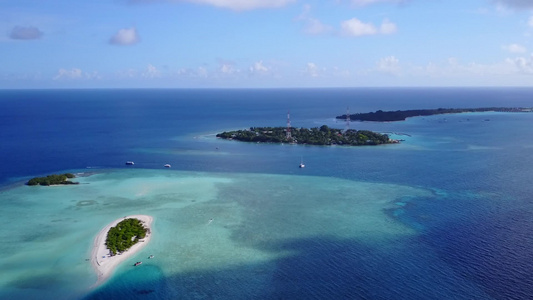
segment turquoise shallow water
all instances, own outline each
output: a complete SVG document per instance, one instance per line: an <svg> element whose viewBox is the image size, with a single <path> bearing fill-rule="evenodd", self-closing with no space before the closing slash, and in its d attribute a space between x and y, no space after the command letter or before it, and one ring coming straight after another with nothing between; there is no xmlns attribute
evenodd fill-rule
<svg viewBox="0 0 533 300"><path fill-rule="evenodd" d="M334 120L349 105L352 111L361 111L451 107L533 106L531 89L336 89L332 90L228 90L0 91L0 216L2 220L0 254L0 299L431 299L528 299L533 293L532 185L533 169L532 114L480 113L413 118L401 123L351 123L352 128L387 132L406 140L402 144L379 147L325 147L248 144L218 140L212 134L223 130L256 126L285 125L287 108L291 109L292 125L300 127L327 126L344 128L345 123ZM130 214L148 214L155 217L153 239L147 247L118 268L110 281L96 289L90 289L97 278L87 259L95 236L107 223ZM30 187L22 185L29 177L68 171L79 173L80 186ZM130 264L141 259L144 265L135 268ZM133 167L123 165L128 160L136 161ZM302 157L307 168L297 168ZM165 163L173 164L171 169L162 168Z"/></svg>
<svg viewBox="0 0 533 300"><path fill-rule="evenodd" d="M10 253L0 258L1 265L17 269L2 276L0 289L6 297L27 296L30 289L49 298L77 297L95 283L96 277L87 259L92 245L92 238L106 224L125 215L141 213L155 216L153 241L130 261L142 260L152 253L156 258L145 262L141 268L154 269L150 273L154 281L163 281L176 275L265 264L294 256L296 251L279 246L289 241L323 238L355 241L373 247L401 237L417 235L415 231L386 215L384 209L395 209L397 200L403 197L435 197L431 191L396 185L356 182L332 178L276 175L212 174L184 172L169 170L136 170L108 170L77 178L81 185L73 186L45 187L20 186L2 192L2 198L17 204L4 211L2 235L16 237L12 242L2 245L1 253ZM124 262L110 282L135 275L129 262ZM271 269L260 271L264 273L275 272ZM53 285L69 287L53 289Z"/></svg>

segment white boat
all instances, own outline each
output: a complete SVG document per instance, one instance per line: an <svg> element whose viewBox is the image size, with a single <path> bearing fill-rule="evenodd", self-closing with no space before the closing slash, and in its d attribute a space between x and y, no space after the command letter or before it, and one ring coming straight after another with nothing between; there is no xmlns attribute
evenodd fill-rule
<svg viewBox="0 0 533 300"><path fill-rule="evenodd" d="M305 166L304 162L303 164L303 159L302 159L299 165L299 168L304 168Z"/></svg>
<svg viewBox="0 0 533 300"><path fill-rule="evenodd" d="M169 164L165 164L164 166L165 168L169 168L172 166Z"/></svg>
<svg viewBox="0 0 533 300"><path fill-rule="evenodd" d="M132 161L128 161L124 164L129 165L134 165L134 162Z"/></svg>

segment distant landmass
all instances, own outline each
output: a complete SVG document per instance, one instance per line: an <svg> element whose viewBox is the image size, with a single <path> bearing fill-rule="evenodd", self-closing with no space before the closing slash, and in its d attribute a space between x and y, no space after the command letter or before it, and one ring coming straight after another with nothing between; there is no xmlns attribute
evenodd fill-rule
<svg viewBox="0 0 533 300"><path fill-rule="evenodd" d="M399 141L390 139L388 135L365 130L354 130L350 129L345 131L333 128L324 125L319 128L291 128L289 136L286 127L252 127L249 129L225 132L215 135L220 138L236 140L245 142L268 143L287 143L317 145L345 145L352 146L375 145L398 143Z"/></svg>
<svg viewBox="0 0 533 300"><path fill-rule="evenodd" d="M427 109L408 110L386 111L379 110L375 112L350 114L348 115L350 120L361 121L372 121L381 122L400 121L404 121L406 118L420 116L427 116L443 114L465 113L480 112L532 112L533 108L517 108L495 107L489 107L487 108L449 108ZM347 114L335 117L338 119L347 119Z"/></svg>

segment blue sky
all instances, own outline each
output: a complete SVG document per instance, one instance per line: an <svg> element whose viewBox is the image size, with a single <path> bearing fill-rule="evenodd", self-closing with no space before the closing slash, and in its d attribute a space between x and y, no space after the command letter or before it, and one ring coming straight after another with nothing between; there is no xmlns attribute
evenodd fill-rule
<svg viewBox="0 0 533 300"><path fill-rule="evenodd" d="M533 86L533 0L324 0L320 1L282 0L105 0L84 1L78 0L0 0L0 88L233 88L320 87Z"/></svg>

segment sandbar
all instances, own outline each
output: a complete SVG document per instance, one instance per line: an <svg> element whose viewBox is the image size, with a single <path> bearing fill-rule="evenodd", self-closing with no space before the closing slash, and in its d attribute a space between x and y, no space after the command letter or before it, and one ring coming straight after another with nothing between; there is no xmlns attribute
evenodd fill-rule
<svg viewBox="0 0 533 300"><path fill-rule="evenodd" d="M109 224L100 231L95 238L90 260L97 274L97 281L93 287L97 286L101 284L110 277L114 270L118 265L148 244L151 238L152 233L151 228L153 217L146 215L131 215L116 220ZM143 223L144 227L148 229L145 238L141 240L124 252L113 256L110 255L110 251L105 244L108 232L110 228L116 226L120 221L130 218L138 219Z"/></svg>

